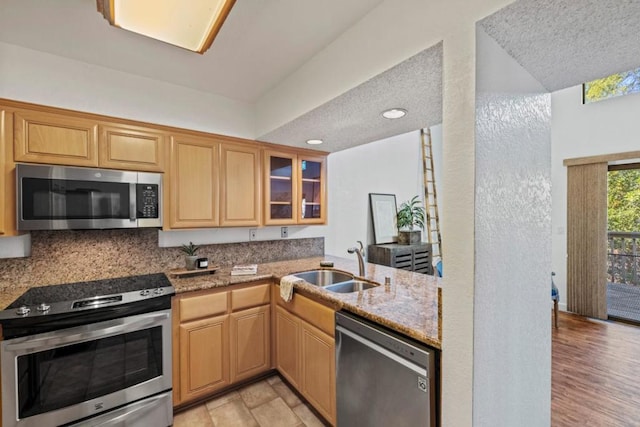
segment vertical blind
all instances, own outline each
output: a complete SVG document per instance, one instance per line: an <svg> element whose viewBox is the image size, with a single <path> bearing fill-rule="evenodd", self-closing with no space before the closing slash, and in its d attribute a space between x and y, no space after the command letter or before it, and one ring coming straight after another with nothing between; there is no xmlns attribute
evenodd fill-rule
<svg viewBox="0 0 640 427"><path fill-rule="evenodd" d="M582 315L602 319L607 319L607 307L606 294L607 272L606 260L607 254L607 176L608 166L606 162L568 166L567 201L567 304L568 310Z"/></svg>

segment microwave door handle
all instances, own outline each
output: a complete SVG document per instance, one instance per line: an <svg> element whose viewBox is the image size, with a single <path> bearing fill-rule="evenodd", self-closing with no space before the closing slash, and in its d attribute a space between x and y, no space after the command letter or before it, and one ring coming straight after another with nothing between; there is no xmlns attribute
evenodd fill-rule
<svg viewBox="0 0 640 427"><path fill-rule="evenodd" d="M137 184L135 183L130 183L129 185L129 189L130 193L129 198L130 203L129 206L129 220L133 222L135 222L137 218L136 208L137 190Z"/></svg>

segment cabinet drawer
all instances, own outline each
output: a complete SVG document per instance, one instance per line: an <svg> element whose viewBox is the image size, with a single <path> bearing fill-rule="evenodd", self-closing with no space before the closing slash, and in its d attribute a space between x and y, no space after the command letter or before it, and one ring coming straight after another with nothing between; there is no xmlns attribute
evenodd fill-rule
<svg viewBox="0 0 640 427"><path fill-rule="evenodd" d="M279 295L280 289L279 285L275 287L277 294L277 298L278 304L284 307L288 310L319 329L333 337L335 332L335 312L333 309L294 292L293 298L289 303L285 302Z"/></svg>
<svg viewBox="0 0 640 427"><path fill-rule="evenodd" d="M184 298L180 299L180 322L184 322L210 316L221 314L227 312L228 305L227 301L228 297L228 292L217 292L219 293L208 294Z"/></svg>
<svg viewBox="0 0 640 427"><path fill-rule="evenodd" d="M252 287L241 289L231 291L231 306L233 311L237 310L266 304L270 302L270 283L265 283L267 284L257 285Z"/></svg>

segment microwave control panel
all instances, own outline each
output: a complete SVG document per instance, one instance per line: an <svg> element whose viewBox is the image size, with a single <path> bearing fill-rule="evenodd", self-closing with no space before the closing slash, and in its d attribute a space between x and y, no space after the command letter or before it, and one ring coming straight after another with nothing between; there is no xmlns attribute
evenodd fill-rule
<svg viewBox="0 0 640 427"><path fill-rule="evenodd" d="M159 218L159 186L156 184L137 184L137 218Z"/></svg>

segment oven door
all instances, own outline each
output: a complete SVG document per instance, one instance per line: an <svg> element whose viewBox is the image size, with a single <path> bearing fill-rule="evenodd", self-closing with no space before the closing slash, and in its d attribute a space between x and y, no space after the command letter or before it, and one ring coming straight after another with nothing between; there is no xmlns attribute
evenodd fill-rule
<svg viewBox="0 0 640 427"><path fill-rule="evenodd" d="M2 383L2 406L3 426L31 426L60 425L96 415L115 408L170 390L172 386L171 369L171 310L159 311L4 341L1 343Z"/></svg>

